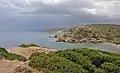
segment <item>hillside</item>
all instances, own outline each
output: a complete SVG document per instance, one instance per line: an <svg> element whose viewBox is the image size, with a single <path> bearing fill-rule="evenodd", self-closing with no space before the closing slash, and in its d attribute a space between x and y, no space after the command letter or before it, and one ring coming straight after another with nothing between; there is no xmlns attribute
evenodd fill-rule
<svg viewBox="0 0 120 73"><path fill-rule="evenodd" d="M40 53L44 52L45 53L53 52L57 51L55 50L44 48L34 44L30 44L26 45L27 44L23 44L21 45L18 47L17 47L7 50L5 48L1 48L0 46L0 73L42 73L42 72L32 68L29 66L28 67L29 60L28 59L31 55L31 54L39 52Z"/></svg>
<svg viewBox="0 0 120 73"><path fill-rule="evenodd" d="M116 44L120 44L120 25L108 24L91 24L93 25L88 25L80 27L77 27L71 28L62 32L57 34L57 36L56 41L58 42L62 42L60 41L65 42L70 42L75 43L73 42L83 43L87 42L94 43L102 43L107 42Z"/></svg>
<svg viewBox="0 0 120 73"><path fill-rule="evenodd" d="M39 47L36 46L38 45L32 45L34 44L27 45L23 44L18 47L20 48L14 48L8 51L4 48L0 48L0 73L120 73L120 54L116 53L112 53L104 51L99 50L95 50L84 48L77 48L62 50L57 51L55 50Z"/></svg>
<svg viewBox="0 0 120 73"><path fill-rule="evenodd" d="M31 67L43 72L44 73L120 73L120 54L118 54L102 51L98 50L94 50L83 48L82 49L78 48L79 49L73 49L58 51L54 53L47 53L49 54L43 53L38 53L32 54L32 56L28 59L32 60L29 62L29 66L31 66Z"/></svg>

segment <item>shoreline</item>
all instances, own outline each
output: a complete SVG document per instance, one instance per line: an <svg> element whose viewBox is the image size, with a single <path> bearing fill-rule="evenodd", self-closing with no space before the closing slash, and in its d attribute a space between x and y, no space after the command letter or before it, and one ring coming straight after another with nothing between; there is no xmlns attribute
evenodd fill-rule
<svg viewBox="0 0 120 73"><path fill-rule="evenodd" d="M58 51L58 49L54 49L47 47L41 47L43 46L36 47L32 46L34 47L25 47L27 48L19 47L15 47L7 49L7 51L13 53L20 54L26 57L32 55L31 54L31 53L40 52L47 52L45 53L51 52ZM113 48L109 49L110 48L106 49L104 49L109 51L112 52L117 52L120 51L120 45L118 45L111 43L105 42L107 43L96 43L97 46L97 44L100 45L98 44L102 45L106 45L111 46L116 48L114 49L115 48L111 49ZM104 48L103 49L101 48L100 50L103 50ZM27 52L30 52L28 55ZM94 44L94 43L93 42L93 44ZM68 49L69 49L69 48L68 47ZM117 50L118 50L119 51L117 51ZM26 55L27 53L27 56Z"/></svg>
<svg viewBox="0 0 120 73"><path fill-rule="evenodd" d="M116 48L120 49L120 43L119 45L111 43L105 42L107 43L98 43L101 44L106 45L110 45L114 47L118 47Z"/></svg>

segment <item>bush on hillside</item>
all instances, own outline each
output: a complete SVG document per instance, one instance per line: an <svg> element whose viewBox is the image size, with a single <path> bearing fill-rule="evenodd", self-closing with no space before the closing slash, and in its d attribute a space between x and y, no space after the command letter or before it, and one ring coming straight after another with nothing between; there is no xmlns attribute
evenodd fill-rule
<svg viewBox="0 0 120 73"><path fill-rule="evenodd" d="M114 64L107 62L105 62L101 65L101 69L102 67L106 72L107 73L120 73L120 67Z"/></svg>
<svg viewBox="0 0 120 73"><path fill-rule="evenodd" d="M40 54L36 56L34 56L31 60L29 64L32 68L35 68L41 71L41 70L46 73L87 73L87 71L85 70L80 66L70 61L65 58L60 57L53 55L48 55L44 53L45 54Z"/></svg>
<svg viewBox="0 0 120 73"><path fill-rule="evenodd" d="M0 52L6 52L7 54L7 50L4 48L0 47Z"/></svg>
<svg viewBox="0 0 120 73"><path fill-rule="evenodd" d="M30 58L28 58L32 61L29 62L29 65L33 68L37 68L35 69L41 70L46 73L119 73L120 71L120 54L107 52L106 51L94 50L84 48L80 49L79 48L77 49L70 49L58 51L54 53L44 54L46 53L38 53L32 54Z"/></svg>
<svg viewBox="0 0 120 73"><path fill-rule="evenodd" d="M26 58L20 55L12 53L9 53L5 55L5 58L9 60L15 60L24 61L28 60Z"/></svg>

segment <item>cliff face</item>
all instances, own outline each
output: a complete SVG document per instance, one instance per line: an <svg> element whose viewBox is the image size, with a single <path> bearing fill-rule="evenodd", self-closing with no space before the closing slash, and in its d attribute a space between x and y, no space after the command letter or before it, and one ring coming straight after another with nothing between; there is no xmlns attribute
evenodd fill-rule
<svg viewBox="0 0 120 73"><path fill-rule="evenodd" d="M71 28L61 32L62 33L58 33L57 37L57 41L59 42L63 41L61 42L71 42L75 43L73 42L83 43L87 42L94 43L99 43L108 42L118 44L120 44L120 25L106 24L91 24L93 25L88 25L80 27L77 27Z"/></svg>

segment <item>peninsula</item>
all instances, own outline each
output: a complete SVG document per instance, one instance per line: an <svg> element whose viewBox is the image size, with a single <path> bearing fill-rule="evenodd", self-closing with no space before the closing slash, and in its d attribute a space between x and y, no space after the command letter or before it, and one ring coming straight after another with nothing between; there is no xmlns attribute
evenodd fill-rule
<svg viewBox="0 0 120 73"><path fill-rule="evenodd" d="M57 36L56 34L55 37L57 42L62 42L77 43L107 43L120 44L120 25L112 24L90 24L92 25L80 26L76 27L63 30L58 32Z"/></svg>

